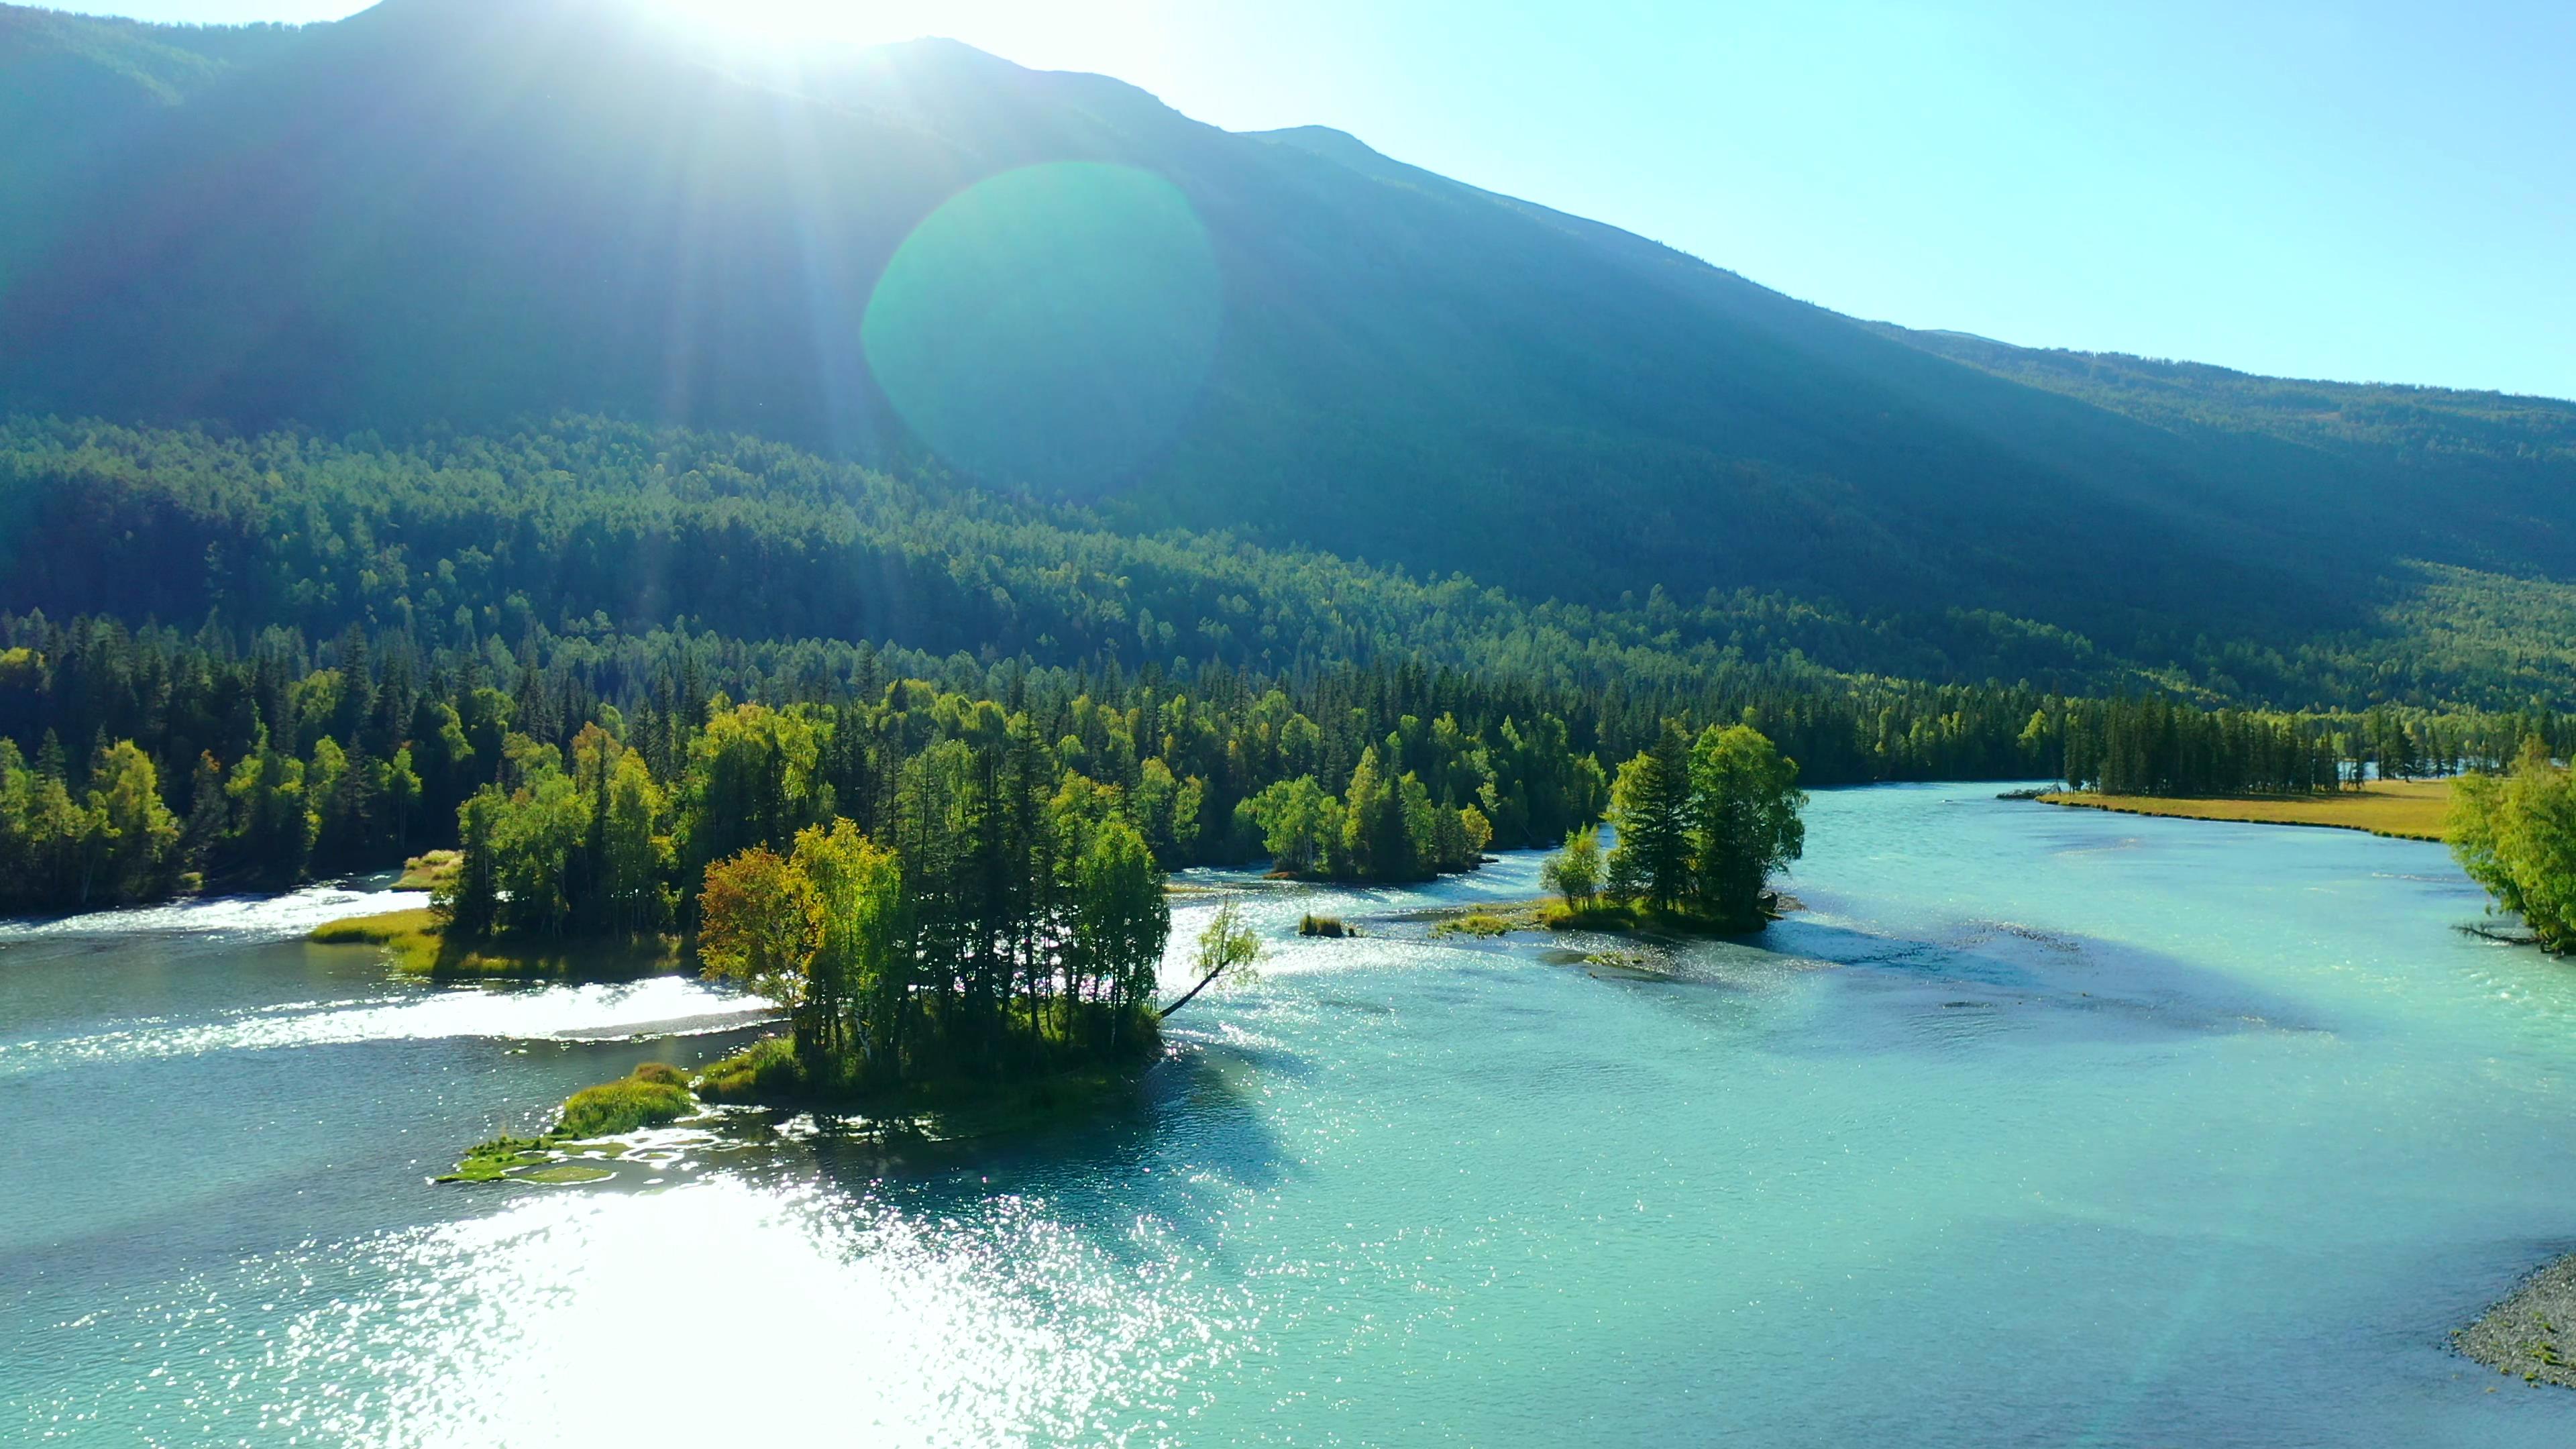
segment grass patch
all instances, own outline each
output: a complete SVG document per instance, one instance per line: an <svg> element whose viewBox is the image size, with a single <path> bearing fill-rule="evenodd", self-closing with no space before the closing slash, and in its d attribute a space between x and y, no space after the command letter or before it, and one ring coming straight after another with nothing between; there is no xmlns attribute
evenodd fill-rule
<svg viewBox="0 0 2576 1449"><path fill-rule="evenodd" d="M461 865L462 855L460 851L443 849L430 851L407 860L403 874L395 881L394 890L432 890L453 877Z"/></svg>
<svg viewBox="0 0 2576 1449"><path fill-rule="evenodd" d="M1693 937L1743 935L1762 929L1759 924L1749 929L1736 927L1723 920L1687 912L1659 910L1641 903L1620 904L1603 898L1579 909L1557 900L1540 907L1538 923L1551 931L1584 931L1670 937Z"/></svg>
<svg viewBox="0 0 2576 1449"><path fill-rule="evenodd" d="M1543 908L1542 919L1550 929L1559 931L1582 930L1609 932L1623 932L1639 929L1642 917L1637 909L1601 898L1581 908L1561 902L1551 903Z"/></svg>
<svg viewBox="0 0 2576 1449"><path fill-rule="evenodd" d="M512 1169L540 1165L553 1160L544 1140L504 1136L475 1146L460 1159L454 1172L437 1178L438 1182L484 1182L504 1179Z"/></svg>
<svg viewBox="0 0 2576 1449"><path fill-rule="evenodd" d="M427 907L329 922L314 929L308 939L320 945L369 945L385 948L401 971L417 974L434 974L444 943L437 917Z"/></svg>
<svg viewBox="0 0 2576 1449"><path fill-rule="evenodd" d="M316 928L307 939L321 945L368 945L383 948L402 972L435 977L505 980L621 980L670 972L681 965L681 946L678 937L522 939L451 939L433 910L422 908L335 921Z"/></svg>
<svg viewBox="0 0 2576 1449"><path fill-rule="evenodd" d="M2098 794L2087 792L2053 792L2036 797L2046 803L2149 816L2352 829L2390 837L2440 842L2451 784L2450 780L2374 782L2365 789L2326 794L2225 797L2166 797Z"/></svg>
<svg viewBox="0 0 2576 1449"><path fill-rule="evenodd" d="M578 1091L566 1102L554 1127L536 1138L503 1136L470 1148L451 1173L434 1179L440 1183L518 1180L564 1184L599 1181L615 1174L595 1166L566 1162L566 1154L619 1151L623 1144L595 1140L667 1123L693 1112L699 1103L686 1084L689 1078L679 1068L663 1063L645 1063L627 1078Z"/></svg>
<svg viewBox="0 0 2576 1449"><path fill-rule="evenodd" d="M759 1040L742 1051L709 1065L699 1076L694 1086L701 1099L714 1102L786 1101L802 1095L806 1089L805 1076L788 1037L774 1036Z"/></svg>
<svg viewBox="0 0 2576 1449"><path fill-rule="evenodd" d="M581 1090L566 1101L556 1128L548 1134L549 1139L574 1140L620 1135L645 1127L663 1125L689 1114L697 1104L687 1087L667 1080L645 1079L640 1068L637 1076Z"/></svg>
<svg viewBox="0 0 2576 1449"><path fill-rule="evenodd" d="M1336 916L1321 916L1309 913L1302 916L1298 930L1300 937L1344 938L1355 937L1360 933Z"/></svg>
<svg viewBox="0 0 2576 1449"><path fill-rule="evenodd" d="M1658 910L1639 903L1621 904L1602 897L1579 909L1554 899L1453 908L1434 921L1430 929L1433 937L1494 938L1515 932L1543 930L1561 932L1583 931L1673 938L1750 934L1717 919L1689 913ZM1798 903L1776 896L1776 911L1796 908Z"/></svg>
<svg viewBox="0 0 2576 1449"><path fill-rule="evenodd" d="M559 1163L553 1166L520 1174L517 1180L550 1185L566 1185L590 1183L609 1179L616 1175L612 1170L575 1163Z"/></svg>
<svg viewBox="0 0 2576 1449"><path fill-rule="evenodd" d="M1535 914L1525 909L1506 915L1487 908L1476 908L1463 915L1437 922L1431 929L1435 937L1459 935L1483 938L1497 937L1519 930L1537 929L1539 922Z"/></svg>

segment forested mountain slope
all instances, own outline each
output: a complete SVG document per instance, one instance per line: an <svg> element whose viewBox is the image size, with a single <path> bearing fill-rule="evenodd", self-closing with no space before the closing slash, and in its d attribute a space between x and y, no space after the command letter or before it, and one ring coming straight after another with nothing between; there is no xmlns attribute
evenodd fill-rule
<svg viewBox="0 0 2576 1449"><path fill-rule="evenodd" d="M2331 427L2261 379L2137 365L2117 388L2020 355L1853 322L1631 235L1425 174L1323 129L1238 136L1198 124L1115 80L1030 72L947 42L807 58L792 68L704 49L606 0L391 0L344 22L241 41L143 39L222 62L140 105L127 90L67 91L55 114L97 160L8 216L0 289L0 411L422 438L501 431L566 410L758 434L836 457L1082 502L1110 530L1211 529L1594 606L1752 591L1882 620L1998 616L2233 693L2464 688L2456 679L2403 677L2441 589L2576 578L2576 480L2562 407L2471 394L2409 393L2400 410L2355 404ZM0 11L0 72L42 63L24 12ZM2562 686L2558 662L2515 659L2474 687ZM1897 630L1879 667L1915 668L1926 636Z"/></svg>
<svg viewBox="0 0 2576 1449"><path fill-rule="evenodd" d="M275 628L322 640L351 628L402 633L423 648L515 647L534 630L575 637L682 627L744 642L845 639L989 661L1024 657L1045 665L1235 669L1289 676L1354 662L1415 662L1566 688L1696 691L1716 675L1744 671L1776 684L1899 661L1903 677L1940 681L2027 680L2044 689L2106 693L2147 681L2077 637L1994 615L1865 618L1750 592L1678 601L1658 592L1630 610L1525 601L1462 577L1432 580L1311 550L1261 547L1221 533L1123 534L1076 507L891 476L762 440L567 417L504 435L451 438L400 449L281 433L240 440L199 432L24 420L0 426L0 610L251 632Z"/></svg>

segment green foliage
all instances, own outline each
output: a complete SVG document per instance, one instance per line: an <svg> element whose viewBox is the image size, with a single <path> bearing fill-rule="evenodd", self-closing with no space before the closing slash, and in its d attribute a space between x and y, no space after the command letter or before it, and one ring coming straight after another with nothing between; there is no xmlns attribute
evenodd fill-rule
<svg viewBox="0 0 2576 1449"><path fill-rule="evenodd" d="M1162 890L1162 879L1138 831L1114 818L1091 828L1075 860L1064 955L1074 996L1104 996L1114 1004L1133 1004L1151 999L1170 925L1169 907Z"/></svg>
<svg viewBox="0 0 2576 1449"><path fill-rule="evenodd" d="M1757 929L1766 919L1762 892L1768 877L1800 856L1804 838L1796 764L1778 754L1771 741L1747 725L1709 726L1694 740L1669 723L1654 746L1623 764L1614 788L1611 818L1618 837L1602 874L1613 903L1735 931ZM1567 912L1580 915L1590 905L1567 894ZM1565 856L1555 868L1561 890Z"/></svg>
<svg viewBox="0 0 2576 1449"><path fill-rule="evenodd" d="M236 625L342 638L351 627L401 632L411 652L474 651L496 636L512 649L535 628L590 640L674 624L744 640L893 639L912 649L1168 667L1176 657L1268 673L1384 655L1573 687L1622 678L1690 689L1714 673L1828 675L1824 666L1949 679L2137 679L2080 644L1980 617L1875 617L1812 601L1718 590L1679 604L1659 595L1631 606L1537 602L1461 575L1427 579L1298 547L1256 546L1224 533L1115 532L1095 515L945 484L911 482L745 437L646 429L569 416L526 431L391 447L280 434L251 439L23 419L0 421L0 525L0 608L193 622L214 613ZM486 776L496 742L462 705L454 750L480 750ZM367 716L377 705L353 679L340 715ZM303 709L321 700L287 681L278 702ZM503 685L501 708L554 707ZM438 738L437 720L408 720L415 743ZM441 761L414 762L433 789Z"/></svg>
<svg viewBox="0 0 2576 1449"><path fill-rule="evenodd" d="M1516 930L1527 928L1535 922L1526 915L1508 915L1487 909L1479 909L1435 924L1431 933L1436 937L1458 935L1486 938L1500 937Z"/></svg>
<svg viewBox="0 0 2576 1449"><path fill-rule="evenodd" d="M1231 971L1239 982L1253 978L1255 965L1265 952L1259 937L1242 922L1239 903L1231 898L1224 900L1198 936L1193 964L1201 979L1177 1000L1161 1010L1160 1016L1168 1017L1181 1009L1222 976Z"/></svg>
<svg viewBox="0 0 2576 1449"><path fill-rule="evenodd" d="M1705 730L1693 745L1689 765L1690 852L1695 875L1693 900L1729 929L1752 929L1763 922L1762 891L1769 876L1787 867L1803 854L1804 830L1800 814L1807 797L1796 787L1797 767L1756 730L1738 725Z"/></svg>
<svg viewBox="0 0 2576 1449"><path fill-rule="evenodd" d="M2169 700L2060 701L2051 712L2035 713L2025 736L2041 758L2053 742L2061 753L2063 778L2077 788L2118 795L2215 796L2310 793L2359 786L2366 780L2447 776L2462 769L2499 763L2529 736L2554 745L2576 743L2576 735L2555 712L2537 706L2508 714L2408 715L2382 705L2357 715L2196 709Z"/></svg>
<svg viewBox="0 0 2576 1449"><path fill-rule="evenodd" d="M1600 893L1605 880L1605 870L1597 827L1586 825L1568 831L1561 851L1549 857L1541 869L1544 887L1558 893L1570 910L1580 911L1590 906Z"/></svg>
<svg viewBox="0 0 2576 1449"><path fill-rule="evenodd" d="M464 1182L471 1183L499 1181L509 1177L513 1169L535 1167L551 1161L551 1144L543 1138L523 1138L505 1135L473 1146L460 1160L453 1172L435 1179L442 1183Z"/></svg>
<svg viewBox="0 0 2576 1449"><path fill-rule="evenodd" d="M1274 781L1241 807L1259 831L1276 870L1293 876L1330 871L1330 861L1340 858L1345 816L1340 798L1326 794L1311 775L1300 775L1293 779Z"/></svg>
<svg viewBox="0 0 2576 1449"><path fill-rule="evenodd" d="M791 857L756 844L708 866L697 902L700 954L708 977L736 981L792 1013L798 1090L887 1088L1004 1054L1024 1064L1112 1055L1141 1047L1150 1037L1127 1028L1153 994L1170 919L1160 872L1140 831L1124 817L1094 812L1102 792L1065 780L1038 753L1011 765L1011 736L1032 750L1034 736L1005 729L986 735L987 758L960 740L909 761L893 832L900 849L872 841L848 818L799 830ZM722 1073L758 1078L757 1062Z"/></svg>
<svg viewBox="0 0 2576 1449"><path fill-rule="evenodd" d="M625 1134L643 1127L662 1125L694 1112L697 1103L677 1070L656 1064L646 1064L629 1078L580 1090L568 1099L549 1138L584 1139Z"/></svg>
<svg viewBox="0 0 2576 1449"><path fill-rule="evenodd" d="M470 1148L453 1172L435 1179L443 1183L511 1180L550 1183L581 1183L601 1180L612 1174L603 1169L557 1161L563 1152L597 1146L591 1139L616 1136L675 1121L696 1111L700 1100L690 1089L688 1074L667 1063L640 1064L629 1077L576 1092L565 1102L554 1125L535 1139L504 1135Z"/></svg>
<svg viewBox="0 0 2576 1449"><path fill-rule="evenodd" d="M2490 892L2499 907L2518 916L2546 948L2562 952L2576 948L2576 776L2552 760L2545 745L2536 738L2528 742L2507 775L2470 774L2454 782L2446 835L2453 853L2467 873Z"/></svg>
<svg viewBox="0 0 2576 1449"><path fill-rule="evenodd" d="M50 743L32 768L14 742L0 738L0 909L38 909L113 904L152 899L168 890L178 874L181 825L161 799L157 771L150 757L128 740L100 749L81 782L69 777L59 747Z"/></svg>
<svg viewBox="0 0 2576 1449"><path fill-rule="evenodd" d="M1653 907L1676 909L1694 896L1690 831L1693 811L1693 785L1689 765L1690 743L1677 724L1668 721L1654 745L1622 765L1613 786L1609 819L1616 832L1612 879L1634 883L1634 893Z"/></svg>
<svg viewBox="0 0 2576 1449"><path fill-rule="evenodd" d="M51 910L166 894L194 876L219 887L280 888L317 875L396 866L422 849L466 845L474 869L439 888L457 939L569 940L687 930L705 865L758 843L785 855L801 829L848 817L942 899L973 888L969 817L1000 810L987 851L1067 849L1032 833L1057 789L1081 818L1126 820L1163 870L1270 858L1285 874L1402 881L1472 866L1486 849L1549 846L1604 814L1610 792L1601 764L1658 745L1665 721L1750 725L1819 782L2050 775L2135 791L2326 788L2368 766L2397 776L2506 755L2525 732L2576 748L2576 731L2546 707L2489 714L2212 712L2163 692L2093 702L2026 685L1936 685L1831 673L1795 656L1797 632L1726 622L1748 600L1646 601L1632 613L1524 604L1458 579L1430 585L1316 555L1126 537L1019 502L927 491L762 444L576 422L505 439L443 440L415 450L34 424L0 429L0 488L42 519L0 578L0 595L207 618L194 631L0 613L0 730L26 763L0 834L15 860L0 906ZM783 637L785 600L890 576L905 595L851 600L835 631L881 622L912 644L973 643L943 658L900 643ZM770 587L717 593L706 569L606 567L608 557L745 560ZM1151 661L1134 641L1141 612L1200 624ZM657 610L683 603L742 635L656 627ZM163 814L144 809L127 742L152 766ZM128 567L73 577L111 554Z"/></svg>
<svg viewBox="0 0 2576 1449"><path fill-rule="evenodd" d="M699 953L708 979L729 981L792 1012L802 1012L811 1001L813 954L821 933L820 908L810 878L796 863L761 845L708 866L700 896Z"/></svg>
<svg viewBox="0 0 2576 1449"><path fill-rule="evenodd" d="M694 1089L703 1100L714 1102L786 1101L804 1095L805 1078L794 1043L787 1037L767 1037L731 1056L710 1064L698 1077Z"/></svg>
<svg viewBox="0 0 2576 1449"><path fill-rule="evenodd" d="M434 911L402 911L328 922L314 929L307 939L322 945L369 945L387 948L400 970L423 975L436 974L446 939L443 922Z"/></svg>
<svg viewBox="0 0 2576 1449"><path fill-rule="evenodd" d="M1506 797L1488 752L1471 741L1451 715L1442 714L1429 732L1436 748L1429 763L1442 791L1439 798L1416 770L1390 781L1377 745L1364 747L1345 796L1327 795L1311 775L1275 782L1237 807L1248 829L1268 848L1276 874L1310 878L1375 881L1412 881L1475 868L1496 836L1484 805L1505 809L1517 828L1552 825L1566 801L1561 791L1543 794L1535 808L1519 779ZM1409 755L1408 737L1422 737L1419 718L1407 714L1385 741L1385 759L1402 760ZM1560 756L1557 773L1588 778L1575 760ZM1506 739L1521 747L1518 731L1506 720ZM1529 764L1525 748L1511 757L1514 764Z"/></svg>

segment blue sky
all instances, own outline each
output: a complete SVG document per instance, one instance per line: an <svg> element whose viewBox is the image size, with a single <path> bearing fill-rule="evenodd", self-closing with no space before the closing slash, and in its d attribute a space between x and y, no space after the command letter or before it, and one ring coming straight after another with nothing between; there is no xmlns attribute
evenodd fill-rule
<svg viewBox="0 0 2576 1449"><path fill-rule="evenodd" d="M885 0L667 0L872 38L942 32L1032 66L1103 71L1141 85L1192 116L1236 130L1318 122L1350 131L1390 155L1477 184L1627 227L1837 311L2025 343L2184 357L2273 374L2451 384L2576 398L2576 4L2048 4L1660 3L1530 0L1509 7L1435 0L1308 0L1266 7L1192 0ZM359 8L339 0L131 0L85 7L161 20L317 19Z"/></svg>

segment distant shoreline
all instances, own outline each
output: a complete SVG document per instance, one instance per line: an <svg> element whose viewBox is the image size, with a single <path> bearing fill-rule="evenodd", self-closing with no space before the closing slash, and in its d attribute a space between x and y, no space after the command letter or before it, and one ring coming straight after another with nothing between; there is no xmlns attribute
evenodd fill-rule
<svg viewBox="0 0 2576 1449"><path fill-rule="evenodd" d="M2330 794L2226 797L2174 797L2094 794L2064 790L2028 796L2045 804L2148 816L2358 830L2381 836L2439 843L2443 838L2443 820L2449 802L2448 780L2379 782L2359 791Z"/></svg>

